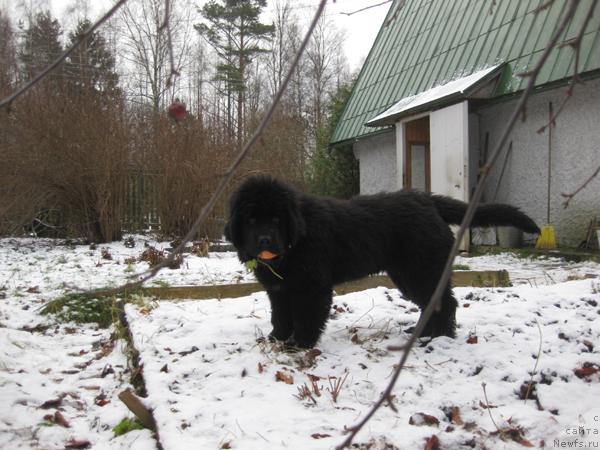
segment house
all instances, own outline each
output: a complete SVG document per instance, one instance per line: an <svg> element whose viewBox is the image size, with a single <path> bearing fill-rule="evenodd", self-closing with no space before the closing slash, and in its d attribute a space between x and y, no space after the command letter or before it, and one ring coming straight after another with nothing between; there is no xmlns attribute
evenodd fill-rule
<svg viewBox="0 0 600 450"><path fill-rule="evenodd" d="M479 170L501 135L527 81L522 75L534 67L551 36L571 2L567 0L504 0L497 2L486 0L394 0L389 12L360 73L331 141L331 145L351 145L360 165L360 191L366 193L411 188L445 194L461 200L468 200L477 182ZM527 103L526 120L517 123L488 180L483 200L509 203L524 209L540 226L550 222L555 228L559 245L577 246L585 237L591 219L600 215L600 179L595 179L565 207L562 193L573 192L600 166L600 7L588 19L578 52L572 45L561 45L552 51L537 80L534 94ZM561 44L577 37L595 2L582 0L574 17L561 38ZM577 59L582 84L575 85L573 95L564 103ZM559 109L555 125L538 132Z"/></svg>

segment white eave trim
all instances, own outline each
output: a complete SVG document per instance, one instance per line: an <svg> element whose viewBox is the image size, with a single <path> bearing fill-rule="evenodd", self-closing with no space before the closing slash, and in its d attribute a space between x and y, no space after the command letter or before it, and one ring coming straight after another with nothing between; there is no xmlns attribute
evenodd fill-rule
<svg viewBox="0 0 600 450"><path fill-rule="evenodd" d="M369 120L366 124L368 126L376 126L389 125L393 123L403 116L409 115L409 113L421 110L429 105L442 102L443 100L462 99L478 84L494 75L503 64L498 64L476 72L468 76L456 79L434 87L415 95L403 98L384 112Z"/></svg>

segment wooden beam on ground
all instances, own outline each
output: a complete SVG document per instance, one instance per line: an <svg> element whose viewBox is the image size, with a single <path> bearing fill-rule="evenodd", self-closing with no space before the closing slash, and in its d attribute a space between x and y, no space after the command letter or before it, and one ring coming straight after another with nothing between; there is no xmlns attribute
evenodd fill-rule
<svg viewBox="0 0 600 450"><path fill-rule="evenodd" d="M164 299L216 299L245 297L265 289L258 283L238 283L240 284L171 287L149 287L141 289L144 295ZM453 287L502 287L511 286L507 271L501 271L454 271L452 279ZM395 288L393 282L385 275L375 275L359 280L336 285L334 289L336 294L341 295L382 286L389 288Z"/></svg>

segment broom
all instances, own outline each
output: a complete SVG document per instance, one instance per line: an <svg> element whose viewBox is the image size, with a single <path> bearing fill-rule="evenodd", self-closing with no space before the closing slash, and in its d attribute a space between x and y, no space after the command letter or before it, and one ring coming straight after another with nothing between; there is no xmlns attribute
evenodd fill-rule
<svg viewBox="0 0 600 450"><path fill-rule="evenodd" d="M551 183L552 141L553 113L552 102L549 102L549 119L548 134L549 138L548 143L548 171L547 202L547 224L542 227L540 235L536 243L536 249L555 249L556 245L555 232L553 227L550 223L550 205Z"/></svg>

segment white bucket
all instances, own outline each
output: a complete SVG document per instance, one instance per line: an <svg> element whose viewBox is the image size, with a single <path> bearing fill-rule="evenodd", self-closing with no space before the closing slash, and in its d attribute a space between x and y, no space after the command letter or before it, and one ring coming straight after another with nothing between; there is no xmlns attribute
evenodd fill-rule
<svg viewBox="0 0 600 450"><path fill-rule="evenodd" d="M497 230L498 242L500 247L509 248L517 248L521 247L522 235L522 231L516 228L509 226L498 227Z"/></svg>

